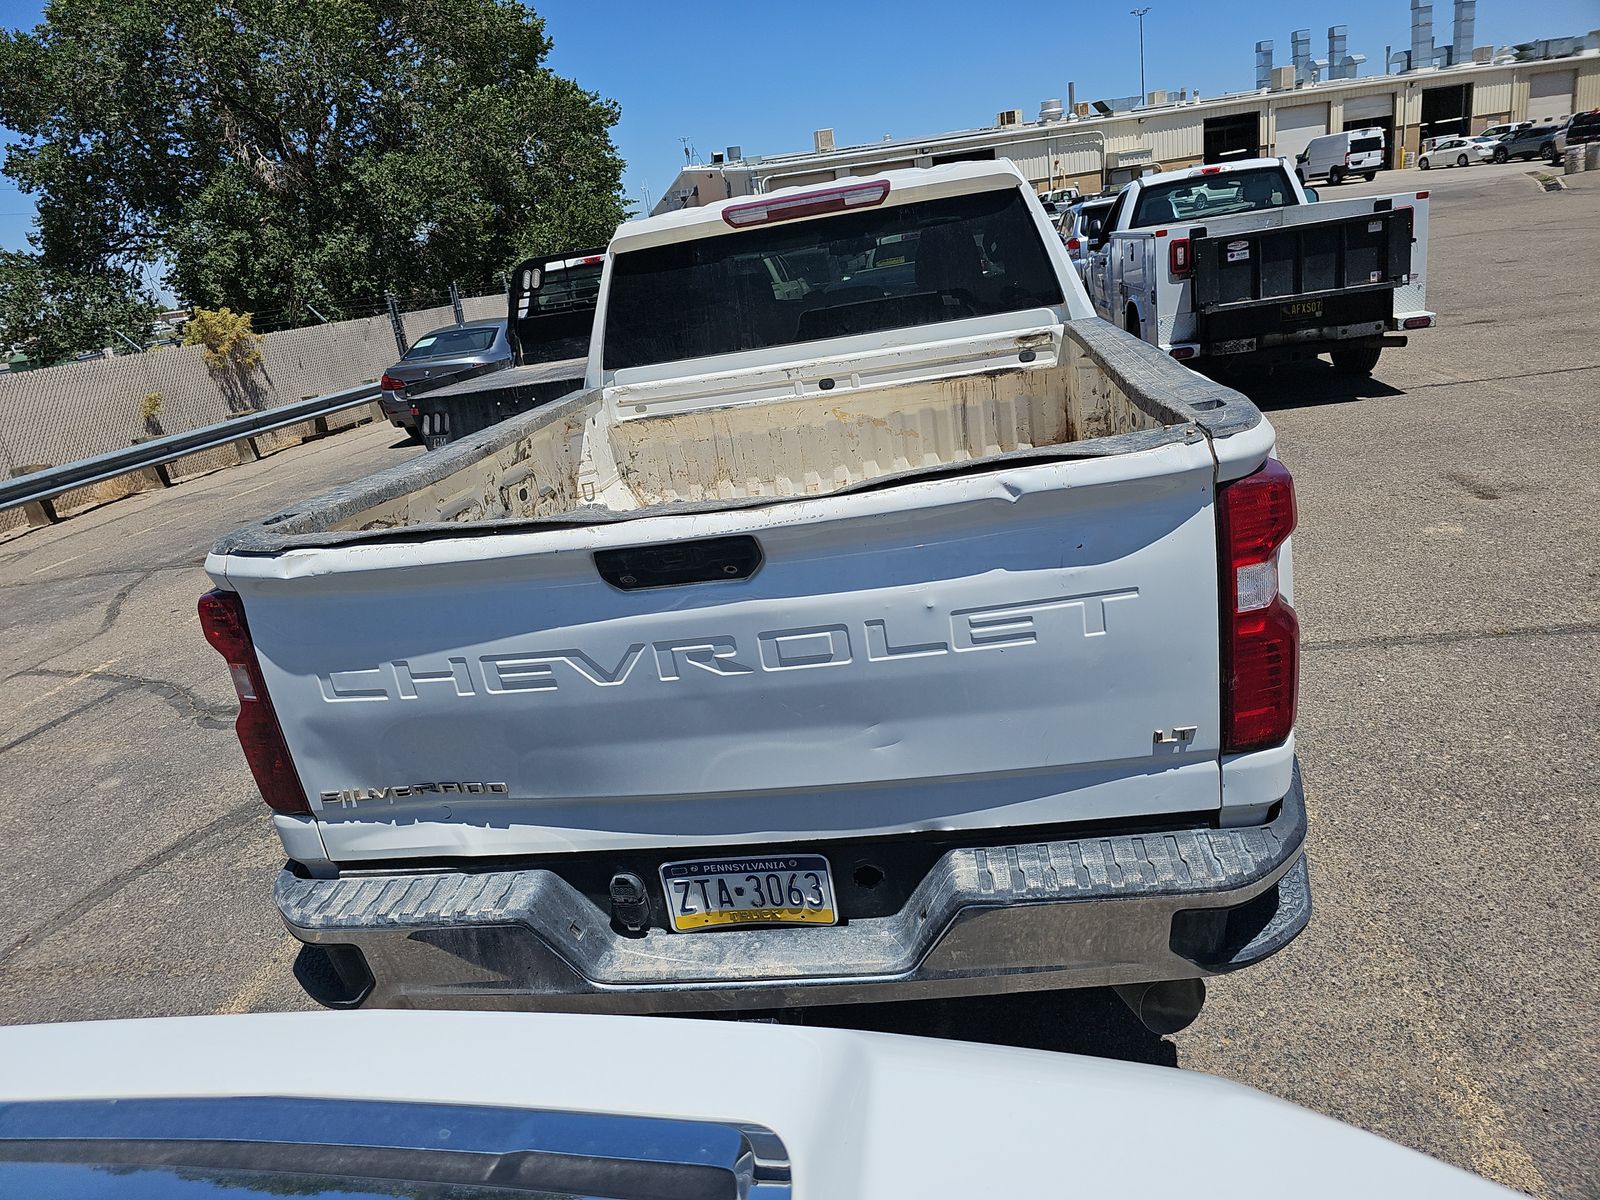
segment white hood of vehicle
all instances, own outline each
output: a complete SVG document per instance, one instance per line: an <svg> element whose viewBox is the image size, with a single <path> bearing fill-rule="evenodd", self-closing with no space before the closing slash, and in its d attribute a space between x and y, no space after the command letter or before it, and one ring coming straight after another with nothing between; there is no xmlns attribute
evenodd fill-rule
<svg viewBox="0 0 1600 1200"><path fill-rule="evenodd" d="M0 1102L83 1098L283 1096L506 1106L759 1124L777 1134L788 1152L795 1200L930 1200L934 1198L1174 1196L1200 1200L1511 1196L1505 1190L1394 1144L1246 1088L1196 1073L1082 1057L877 1034L744 1023L542 1014L360 1012L187 1018L0 1028Z"/></svg>

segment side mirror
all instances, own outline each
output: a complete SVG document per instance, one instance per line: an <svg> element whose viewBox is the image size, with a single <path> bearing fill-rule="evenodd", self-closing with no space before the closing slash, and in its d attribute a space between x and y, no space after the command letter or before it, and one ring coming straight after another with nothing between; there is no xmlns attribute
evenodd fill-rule
<svg viewBox="0 0 1600 1200"><path fill-rule="evenodd" d="M1319 194L1317 189L1307 187L1302 189L1306 196L1308 203L1316 203L1319 199Z"/></svg>

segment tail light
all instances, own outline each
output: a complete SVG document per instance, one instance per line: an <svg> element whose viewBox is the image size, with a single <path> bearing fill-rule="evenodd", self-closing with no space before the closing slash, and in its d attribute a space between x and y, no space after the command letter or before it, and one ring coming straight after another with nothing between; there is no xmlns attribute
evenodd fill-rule
<svg viewBox="0 0 1600 1200"><path fill-rule="evenodd" d="M291 814L309 814L310 809L268 694L237 593L214 589L200 597L198 608L201 625L208 642L225 658L240 703L235 732L264 801L275 811Z"/></svg>
<svg viewBox="0 0 1600 1200"><path fill-rule="evenodd" d="M1224 751L1232 753L1256 750L1284 742L1294 726L1298 689L1299 627L1295 611L1279 592L1279 551L1296 526L1297 515L1292 477L1279 461L1270 458L1258 471L1219 489L1220 540L1223 563L1222 703Z"/></svg>
<svg viewBox="0 0 1600 1200"><path fill-rule="evenodd" d="M406 386L404 381L385 372L381 377L379 382L382 389L388 391L403 392Z"/></svg>
<svg viewBox="0 0 1600 1200"><path fill-rule="evenodd" d="M1081 249L1082 244L1079 238L1073 237L1066 240L1066 247L1069 252L1075 252Z"/></svg>
<svg viewBox="0 0 1600 1200"><path fill-rule="evenodd" d="M1406 317L1402 323L1402 327L1407 330L1427 328L1433 326L1433 318L1428 316Z"/></svg>
<svg viewBox="0 0 1600 1200"><path fill-rule="evenodd" d="M1172 275L1178 278L1186 278L1193 274L1192 251L1190 239L1186 237L1173 239L1169 244L1169 268Z"/></svg>

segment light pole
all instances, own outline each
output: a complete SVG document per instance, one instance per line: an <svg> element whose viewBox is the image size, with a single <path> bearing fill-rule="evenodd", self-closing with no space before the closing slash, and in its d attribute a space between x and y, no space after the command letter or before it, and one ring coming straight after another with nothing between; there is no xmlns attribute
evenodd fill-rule
<svg viewBox="0 0 1600 1200"><path fill-rule="evenodd" d="M1141 88L1139 106L1144 106L1148 93L1146 89L1144 51L1143 21L1146 14L1151 10L1149 6L1129 10L1138 19L1139 25L1140 71Z"/></svg>

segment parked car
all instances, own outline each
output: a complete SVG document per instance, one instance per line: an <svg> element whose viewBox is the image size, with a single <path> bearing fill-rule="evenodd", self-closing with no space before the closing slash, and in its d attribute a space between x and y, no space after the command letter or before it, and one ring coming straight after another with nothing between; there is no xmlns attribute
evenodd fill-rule
<svg viewBox="0 0 1600 1200"><path fill-rule="evenodd" d="M1089 243L1099 235L1103 219L1115 202L1115 195L1110 195L1081 200L1071 205L1061 219L1060 233L1069 255L1080 276L1083 275Z"/></svg>
<svg viewBox="0 0 1600 1200"><path fill-rule="evenodd" d="M1532 125L1503 136L1493 150L1492 161L1503 163L1514 157L1526 161L1538 158L1554 163L1560 156L1562 150L1557 148L1557 137L1562 131L1562 126L1554 124Z"/></svg>
<svg viewBox="0 0 1600 1200"><path fill-rule="evenodd" d="M1047 212L1054 213L1059 213L1081 198L1081 191L1077 186L1071 185L1065 188L1054 189L1046 191L1040 194L1040 199Z"/></svg>
<svg viewBox="0 0 1600 1200"><path fill-rule="evenodd" d="M642 1012L752 1009L1112 985L1142 1020L1176 1029L1199 1013L1206 978L1248 968L1291 943L1310 918L1303 792L1293 747L1300 639L1290 591L1294 494L1268 419L1246 399L1096 318L1064 247L1023 174L1004 160L956 163L743 197L622 224L608 247L585 390L222 538L206 562L217 589L201 600L204 634L229 663L241 697L240 737L292 863L276 879L276 905L291 931L333 967L327 1003Z"/></svg>
<svg viewBox="0 0 1600 1200"><path fill-rule="evenodd" d="M1181 1197L1185 1200L1514 1199L1513 1192L1422 1154L1247 1087L1193 1071L1101 1058L851 1030L741 1022L504 1013L293 1013L88 1022L0 1027L0 1195L12 1200L256 1200L292 1196L316 1200L549 1200L554 1196L762 1200L968 1200L1043 1195Z"/></svg>
<svg viewBox="0 0 1600 1200"><path fill-rule="evenodd" d="M1507 135L1532 126L1533 121L1520 121L1495 124L1485 128L1480 136L1492 138L1497 140ZM1429 139L1434 142L1439 139Z"/></svg>
<svg viewBox="0 0 1600 1200"><path fill-rule="evenodd" d="M1431 150L1419 156L1417 164L1420 169L1428 170L1435 166L1455 166L1464 167L1475 164L1496 161L1499 143L1496 139L1484 138L1451 137L1439 140Z"/></svg>
<svg viewBox="0 0 1600 1200"><path fill-rule="evenodd" d="M1326 179L1329 184L1336 185L1356 174L1371 182L1386 162L1386 133L1382 127L1371 127L1319 136L1313 139L1296 159L1296 172L1302 183L1317 179Z"/></svg>
<svg viewBox="0 0 1600 1200"><path fill-rule="evenodd" d="M416 341L401 359L384 372L380 380L382 410L392 425L416 434L417 426L407 388L424 380L436 380L451 376L463 378L511 366L513 354L507 335L507 321L502 317L435 329Z"/></svg>

